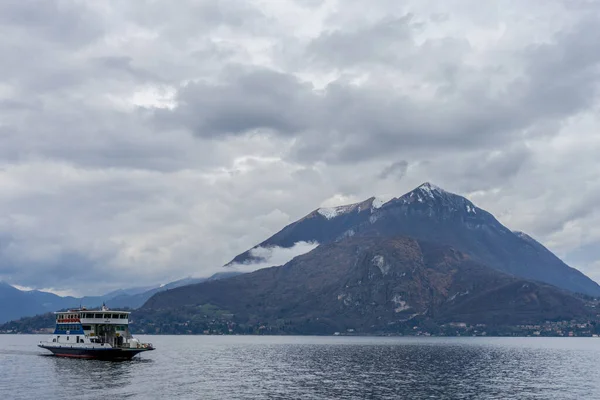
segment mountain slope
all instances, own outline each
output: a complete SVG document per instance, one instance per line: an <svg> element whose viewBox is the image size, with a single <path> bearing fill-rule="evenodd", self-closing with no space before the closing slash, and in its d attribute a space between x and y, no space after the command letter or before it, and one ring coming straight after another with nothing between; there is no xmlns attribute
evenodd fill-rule
<svg viewBox="0 0 600 400"><path fill-rule="evenodd" d="M234 271L223 272L217 273L207 278L185 278L157 287L138 293L121 295L110 299L106 301L106 305L112 308L122 308L126 307L134 309L141 307L145 302L155 294L164 291L169 290L183 286L195 284L207 281L211 281L215 280L224 279L241 274L240 272Z"/></svg>
<svg viewBox="0 0 600 400"><path fill-rule="evenodd" d="M600 296L600 286L579 271L568 266L546 248L525 234L513 232L504 226L490 213L477 207L465 198L445 191L429 183L425 183L414 190L398 198L393 199L378 207L372 207L373 198L357 205L338 207L340 211L326 216L320 208L259 244L264 247L272 246L289 247L299 240L329 243L351 236L376 236L393 237L401 235L448 245L497 270L525 278L549 283L567 290L594 296ZM236 257L233 261L249 263L255 261L248 251Z"/></svg>
<svg viewBox="0 0 600 400"><path fill-rule="evenodd" d="M197 312L198 308L212 305L232 313L240 323L251 323L259 321L270 324L284 323L295 327L295 333L328 333L348 329L366 333L393 331L404 325L427 321L432 321L439 324L454 321L491 324L511 324L535 322L550 319L570 319L588 315L588 311L581 300L568 293L554 287L513 277L483 266L461 253L449 247L408 238L355 237L322 246L279 267L273 267L221 281L207 282L183 287L154 295L134 316L141 321L152 320L153 316L167 312L171 320L185 319Z"/></svg>
<svg viewBox="0 0 600 400"><path fill-rule="evenodd" d="M320 208L312 212L300 220L288 225L279 232L252 248L277 246L287 248L293 247L296 242L310 242L327 243L350 234L352 228L368 220L373 212L383 204L374 197L359 203L331 208ZM236 263L244 264L265 261L252 255L252 249L249 250L235 257L228 265Z"/></svg>

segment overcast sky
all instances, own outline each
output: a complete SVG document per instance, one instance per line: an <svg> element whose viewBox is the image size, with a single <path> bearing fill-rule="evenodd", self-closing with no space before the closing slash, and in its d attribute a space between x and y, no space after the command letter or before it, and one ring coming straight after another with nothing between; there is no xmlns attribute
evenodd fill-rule
<svg viewBox="0 0 600 400"><path fill-rule="evenodd" d="M373 195L400 196L426 180L467 197L511 228L525 231L592 278L600 281L600 122L598 90L600 60L600 2L590 0L498 1L298 0L102 1L2 0L0 10L0 279L20 286L89 295L117 288L166 282L211 271L320 205L336 205L363 200Z"/></svg>

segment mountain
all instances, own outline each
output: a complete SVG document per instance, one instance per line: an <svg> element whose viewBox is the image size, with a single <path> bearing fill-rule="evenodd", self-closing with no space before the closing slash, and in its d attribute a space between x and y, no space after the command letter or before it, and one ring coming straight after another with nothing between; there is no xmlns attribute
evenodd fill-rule
<svg viewBox="0 0 600 400"><path fill-rule="evenodd" d="M52 293L35 290L27 291L22 291L4 282L0 282L0 323L21 318L69 308L84 306L91 308L104 304L112 308L128 308L132 309L139 308L151 297L157 293L190 284L227 278L240 273L232 270L215 274L208 278L186 278L163 285L151 287L138 287L115 290L100 296L85 296L80 298L68 296L64 297Z"/></svg>
<svg viewBox="0 0 600 400"><path fill-rule="evenodd" d="M0 282L0 303L3 307L0 307L0 323L13 319L18 318L22 315L34 315L40 313L45 312L42 305L32 297L25 294L25 292L19 290L3 282Z"/></svg>
<svg viewBox="0 0 600 400"><path fill-rule="evenodd" d="M323 245L279 267L272 267L228 279L185 286L155 295L139 310L133 316L141 325L152 326L167 317L170 325L190 324L209 307L232 315L236 324L276 326L293 333L330 333L352 329L360 333L398 332L425 324L437 326L454 322L493 325L536 323L541 321L585 318L592 314L583 300L568 292L546 284L522 279L486 267L470 257L448 246L405 237L355 237Z"/></svg>
<svg viewBox="0 0 600 400"><path fill-rule="evenodd" d="M422 240L448 245L470 256L475 260L500 271L520 277L545 282L570 291L600 297L600 286L579 271L570 267L542 245L524 233L513 232L504 226L490 213L476 206L466 198L446 191L428 182L408 193L383 204L372 198L360 203L338 207L317 209L298 221L291 224L257 246L266 247L277 246L287 248L299 241L316 241L320 243L331 243L351 236L381 236L386 237L407 236ZM251 263L259 261L249 250L232 259L232 263Z"/></svg>
<svg viewBox="0 0 600 400"><path fill-rule="evenodd" d="M16 319L27 316L31 316L57 310L76 307L83 305L92 307L101 305L106 300L110 298L110 295L78 298L69 296L63 297L49 292L45 292L37 290L25 291L20 290L4 282L0 282L0 323Z"/></svg>

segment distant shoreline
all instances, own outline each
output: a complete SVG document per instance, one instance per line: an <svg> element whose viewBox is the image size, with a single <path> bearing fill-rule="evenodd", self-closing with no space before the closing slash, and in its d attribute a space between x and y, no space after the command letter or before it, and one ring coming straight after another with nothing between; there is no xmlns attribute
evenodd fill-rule
<svg viewBox="0 0 600 400"><path fill-rule="evenodd" d="M599 335L591 336L571 336L549 335L544 336L540 335L407 335L375 334L338 335L310 334L174 334L161 334L139 333L138 336L199 336L216 337L324 337L329 337L358 338L362 337L367 338L425 338L423 339L432 338L537 338L566 338L570 339L577 338L581 338L600 339ZM35 335L42 336L50 334L48 333L34 333L30 332L24 333L14 333L0 332L0 335L7 336L14 336Z"/></svg>

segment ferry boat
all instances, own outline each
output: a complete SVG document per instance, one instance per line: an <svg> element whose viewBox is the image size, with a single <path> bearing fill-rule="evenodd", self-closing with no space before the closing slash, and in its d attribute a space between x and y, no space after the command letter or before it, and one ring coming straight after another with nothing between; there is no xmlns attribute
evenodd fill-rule
<svg viewBox="0 0 600 400"><path fill-rule="evenodd" d="M51 351L55 356L111 360L127 360L142 352L154 350L152 343L142 343L131 335L129 328L129 316L130 312L109 310L104 304L100 310L88 310L84 308L54 313L56 317L56 326L52 337L47 341L41 341L37 346Z"/></svg>

